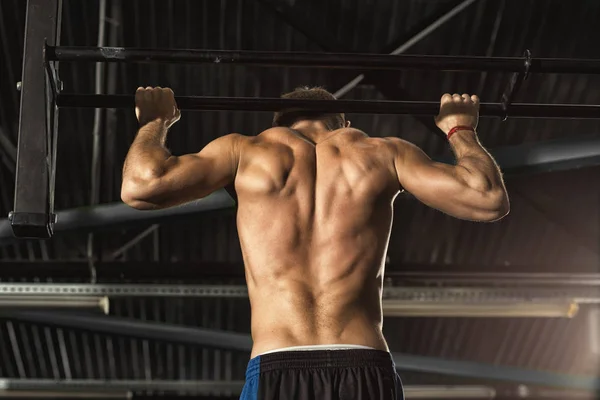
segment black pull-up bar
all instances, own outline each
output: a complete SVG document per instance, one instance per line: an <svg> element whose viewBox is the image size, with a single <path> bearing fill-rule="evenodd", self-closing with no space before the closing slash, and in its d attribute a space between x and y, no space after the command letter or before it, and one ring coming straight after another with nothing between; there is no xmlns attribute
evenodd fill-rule
<svg viewBox="0 0 600 400"><path fill-rule="evenodd" d="M194 97L177 96L176 101L181 110L228 110L251 111L279 111L292 108L298 108L308 111L380 114L403 114L432 116L438 114L440 106L439 102L418 101L414 102L402 101L310 100L270 98ZM531 104L517 104L511 104L510 117L533 118L555 118L600 119L600 105ZM58 107L109 108L133 108L135 104L134 95L90 95L68 94L60 93L56 99ZM500 103L482 103L480 109L480 116L505 117L505 111Z"/></svg>
<svg viewBox="0 0 600 400"><path fill-rule="evenodd" d="M216 64L236 64L243 65L323 68L361 70L397 70L410 69L444 71L480 71L519 72L523 71L523 58L513 57L440 56L338 53L276 52L186 49L152 49L109 47L50 47L46 48L46 60L53 61L123 62L201 63ZM529 73L563 73L600 74L600 60L592 59L568 59L532 58Z"/></svg>

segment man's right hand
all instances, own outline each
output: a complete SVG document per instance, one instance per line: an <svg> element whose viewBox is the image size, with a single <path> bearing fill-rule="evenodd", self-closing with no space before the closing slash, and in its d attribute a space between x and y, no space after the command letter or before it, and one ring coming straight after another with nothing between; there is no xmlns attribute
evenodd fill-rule
<svg viewBox="0 0 600 400"><path fill-rule="evenodd" d="M158 120L163 122L168 129L171 126L180 119L181 115L174 98L174 93L170 88L150 87L143 88L139 87L136 92L135 96L136 108L136 115L141 126L153 121Z"/></svg>
<svg viewBox="0 0 600 400"><path fill-rule="evenodd" d="M467 94L460 95L456 94L451 95L447 93L442 96L440 106L440 113L435 117L435 121L438 127L447 135L451 129L457 126L468 126L475 129L478 123L479 99L476 95L470 96Z"/></svg>

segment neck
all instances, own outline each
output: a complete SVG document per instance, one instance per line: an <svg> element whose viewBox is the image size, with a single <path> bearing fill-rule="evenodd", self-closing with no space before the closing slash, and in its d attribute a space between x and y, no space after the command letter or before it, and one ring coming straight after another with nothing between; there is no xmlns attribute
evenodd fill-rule
<svg viewBox="0 0 600 400"><path fill-rule="evenodd" d="M319 120L301 120L293 124L290 128L296 131L302 135L316 144L325 140L335 134L334 131L329 130L323 122Z"/></svg>

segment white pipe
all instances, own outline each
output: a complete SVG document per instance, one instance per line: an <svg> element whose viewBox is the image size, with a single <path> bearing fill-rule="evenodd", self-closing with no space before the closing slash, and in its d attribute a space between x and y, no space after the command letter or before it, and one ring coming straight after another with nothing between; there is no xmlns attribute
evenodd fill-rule
<svg viewBox="0 0 600 400"><path fill-rule="evenodd" d="M73 310L100 310L103 314L108 315L109 311L109 299L105 296L92 296L52 295L33 295L10 294L6 295L0 295L0 309L50 309Z"/></svg>
<svg viewBox="0 0 600 400"><path fill-rule="evenodd" d="M576 302L494 302L475 302L471 303L432 301L419 302L419 301L388 300L383 302L383 315L388 317L510 317L574 318L580 308Z"/></svg>

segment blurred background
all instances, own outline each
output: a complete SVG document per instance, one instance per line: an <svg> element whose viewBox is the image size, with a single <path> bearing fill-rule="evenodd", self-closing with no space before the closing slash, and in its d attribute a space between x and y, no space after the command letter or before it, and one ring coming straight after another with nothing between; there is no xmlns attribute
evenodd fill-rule
<svg viewBox="0 0 600 400"><path fill-rule="evenodd" d="M249 308L235 218L235 202L222 191L218 207L199 207L188 212L119 219L119 206L122 163L138 126L132 109L65 109L60 111L55 206L70 221L47 242L0 237L0 396L96 396L100 398L174 396L189 398L237 398L249 357ZM397 197L386 271L384 330L410 398L583 399L600 398L600 150L599 120L513 119L504 120L482 117L479 127L480 142L495 155L504 172L511 201L511 215L493 224L460 221L426 207L407 194ZM519 57L528 48L536 58L600 58L600 2L544 0L330 0L63 0L61 45L285 51L385 53ZM499 102L512 76L506 73L410 71L365 73L361 82L348 86L362 71L209 65L104 64L100 69L93 63L62 63L59 70L65 93L133 94L137 86L169 86L179 95L254 97L275 97L300 85L320 85L346 99L437 101L444 92L478 94L483 102ZM19 112L19 94L27 4L26 0L0 0L0 214L6 216L13 207ZM185 112L167 141L174 154L198 151L212 139L233 132L254 136L271 125L272 113L225 111L221 112ZM579 74L531 74L515 97L518 103L600 104L600 76ZM397 136L415 143L435 159L453 161L449 148L429 117L349 114L352 125L374 136Z"/></svg>

